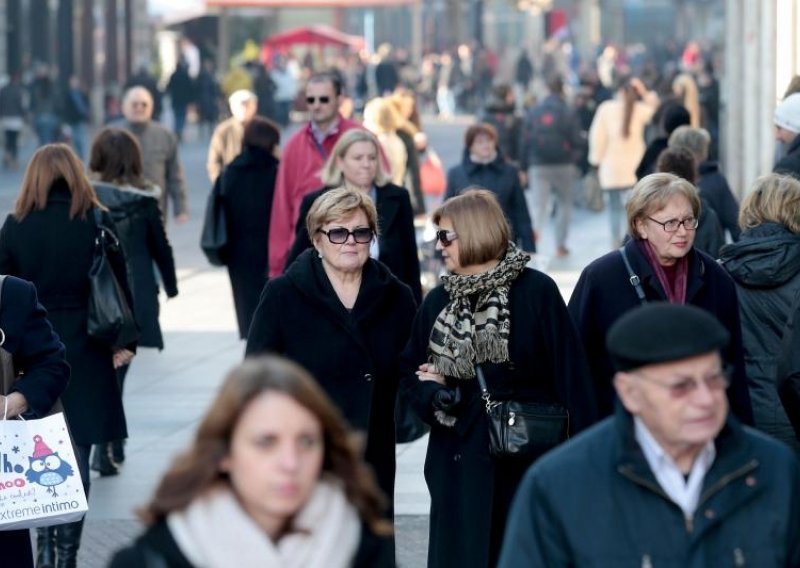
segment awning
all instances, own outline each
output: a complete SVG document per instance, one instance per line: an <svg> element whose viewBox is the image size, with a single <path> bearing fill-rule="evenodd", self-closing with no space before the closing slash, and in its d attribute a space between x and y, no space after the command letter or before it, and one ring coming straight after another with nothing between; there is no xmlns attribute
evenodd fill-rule
<svg viewBox="0 0 800 568"><path fill-rule="evenodd" d="M280 48L298 44L349 47L356 49L364 49L364 39L361 37L347 34L339 31L329 26L321 25L314 26L302 27L292 29L272 35L264 41L264 45L271 48Z"/></svg>
<svg viewBox="0 0 800 568"><path fill-rule="evenodd" d="M206 0L206 7L270 7L303 8L336 7L341 8L364 7L381 7L405 5L413 5L421 2L421 0Z"/></svg>

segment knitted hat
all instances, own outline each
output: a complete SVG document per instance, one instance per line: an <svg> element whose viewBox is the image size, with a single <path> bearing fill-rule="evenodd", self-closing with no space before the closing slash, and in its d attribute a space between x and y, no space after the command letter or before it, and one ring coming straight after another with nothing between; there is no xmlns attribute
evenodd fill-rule
<svg viewBox="0 0 800 568"><path fill-rule="evenodd" d="M787 97L776 106L774 113L774 124L786 130L796 133L800 133L800 93L794 93Z"/></svg>
<svg viewBox="0 0 800 568"><path fill-rule="evenodd" d="M727 330L712 314L696 306L671 304L664 302L654 302L631 310L618 319L612 326L607 335L607 347L617 370L627 371L653 364L675 361L720 350L728 344L730 336Z"/></svg>
<svg viewBox="0 0 800 568"><path fill-rule="evenodd" d="M32 457L35 458L40 458L48 456L54 453L46 444L41 436L37 435L33 438L35 444L34 451Z"/></svg>

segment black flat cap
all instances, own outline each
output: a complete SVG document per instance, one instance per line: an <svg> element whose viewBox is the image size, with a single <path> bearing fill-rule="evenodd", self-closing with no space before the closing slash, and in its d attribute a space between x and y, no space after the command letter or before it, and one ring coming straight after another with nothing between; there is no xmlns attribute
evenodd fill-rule
<svg viewBox="0 0 800 568"><path fill-rule="evenodd" d="M707 311L691 305L679 305L662 302L656 302L635 308L618 319L609 330L606 340L607 348L618 371L626 371L652 364L674 361L719 350L728 344L730 337L729 333L717 319Z"/></svg>

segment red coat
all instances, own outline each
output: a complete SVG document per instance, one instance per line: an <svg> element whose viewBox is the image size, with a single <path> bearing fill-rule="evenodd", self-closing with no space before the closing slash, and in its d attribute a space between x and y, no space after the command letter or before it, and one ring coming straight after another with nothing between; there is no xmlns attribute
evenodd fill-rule
<svg viewBox="0 0 800 568"><path fill-rule="evenodd" d="M335 132L324 139L321 149L316 143L309 123L292 136L283 150L276 180L271 215L269 238L269 276L274 277L282 274L286 259L294 239L296 222L303 196L323 186L320 175L325 162L342 134L353 128L362 128L360 123L339 116L339 121Z"/></svg>

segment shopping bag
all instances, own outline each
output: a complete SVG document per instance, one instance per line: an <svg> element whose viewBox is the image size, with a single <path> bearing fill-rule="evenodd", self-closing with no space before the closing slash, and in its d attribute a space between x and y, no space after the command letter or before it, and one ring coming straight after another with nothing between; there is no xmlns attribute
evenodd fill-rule
<svg viewBox="0 0 800 568"><path fill-rule="evenodd" d="M23 420L0 420L0 530L5 531L68 523L80 520L88 510L88 506L69 433L62 412L41 419Z"/></svg>
<svg viewBox="0 0 800 568"><path fill-rule="evenodd" d="M420 175L422 191L425 195L432 195L437 196L445 193L447 182L445 171L440 159L433 150L429 148L422 159L420 165Z"/></svg>

